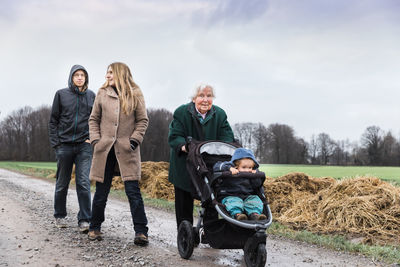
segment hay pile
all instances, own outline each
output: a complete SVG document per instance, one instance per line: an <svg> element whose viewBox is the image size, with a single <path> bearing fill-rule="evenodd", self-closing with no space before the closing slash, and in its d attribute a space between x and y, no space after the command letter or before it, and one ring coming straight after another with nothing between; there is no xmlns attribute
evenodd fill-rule
<svg viewBox="0 0 400 267"><path fill-rule="evenodd" d="M350 237L363 237L363 242L373 244L400 244L400 188L394 186L377 178L369 177L360 177L338 181L330 177L320 178L311 177L303 173L292 173L275 179L267 178L264 184L264 188L275 220L296 229L304 229L318 233L339 233L348 235ZM169 162L142 162L142 178L140 182L141 190L152 198L159 198L169 200L174 200L174 192L173 185L168 182L168 174ZM114 177L112 189L123 190L123 183L120 177Z"/></svg>
<svg viewBox="0 0 400 267"><path fill-rule="evenodd" d="M301 173L293 173L274 180L268 179L264 184L274 217L278 221L297 229L305 229L319 233L343 233L349 236L363 236L363 243L380 244L400 244L400 202L399 198L400 188L394 186L377 178L369 177L362 177L337 181L332 178L313 178Z"/></svg>
<svg viewBox="0 0 400 267"><path fill-rule="evenodd" d="M174 188L172 184L168 182L168 176L169 162L153 162L149 161L147 162L142 162L141 167L142 168L140 186L142 192L146 193L149 197L154 198L159 198L169 200L174 200ZM124 184L120 176L115 176L113 179L111 188L115 190L124 190ZM75 179L74 168L73 170L71 183L75 184ZM94 185L96 183L93 181L90 182Z"/></svg>
<svg viewBox="0 0 400 267"><path fill-rule="evenodd" d="M169 162L153 162L147 161L149 162L142 162L142 177L140 183L141 190L147 194L152 198L159 198L169 200L174 200L174 188L172 184L168 180L168 176Z"/></svg>

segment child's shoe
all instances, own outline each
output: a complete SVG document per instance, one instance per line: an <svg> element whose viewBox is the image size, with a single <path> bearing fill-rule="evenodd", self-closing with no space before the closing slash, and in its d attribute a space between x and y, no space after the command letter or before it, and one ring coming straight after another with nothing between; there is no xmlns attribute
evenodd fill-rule
<svg viewBox="0 0 400 267"><path fill-rule="evenodd" d="M238 213L235 215L235 219L240 221L245 220L247 220L248 219L246 215L247 214Z"/></svg>
<svg viewBox="0 0 400 267"><path fill-rule="evenodd" d="M252 220L264 220L266 219L266 215L263 214L253 213L249 215L249 219Z"/></svg>

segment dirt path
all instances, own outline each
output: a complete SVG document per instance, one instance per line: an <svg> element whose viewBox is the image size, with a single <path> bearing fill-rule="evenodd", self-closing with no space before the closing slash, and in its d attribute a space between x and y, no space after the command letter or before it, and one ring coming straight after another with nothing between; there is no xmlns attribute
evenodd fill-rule
<svg viewBox="0 0 400 267"><path fill-rule="evenodd" d="M149 231L150 245L146 248L139 247L133 244L133 236L132 225L128 203L112 199L108 200L106 211L106 220L101 228L105 235L103 241L88 242L87 236L78 233L77 228L76 216L78 208L75 190L69 190L68 201L69 227L65 229L58 229L54 226L53 211L53 200L54 184L50 182L32 178L27 176L0 169L0 266L154 266L243 266L243 250L217 250L201 244L194 252L190 260L181 260L176 247L175 215L146 206L146 211L149 222ZM268 256L267 261L267 266L384 266L364 257L325 249L294 241L269 236L267 243Z"/></svg>

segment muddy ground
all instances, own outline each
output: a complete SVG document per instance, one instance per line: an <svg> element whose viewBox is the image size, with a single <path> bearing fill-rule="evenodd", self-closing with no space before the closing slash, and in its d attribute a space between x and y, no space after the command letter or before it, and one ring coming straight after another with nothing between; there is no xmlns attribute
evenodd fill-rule
<svg viewBox="0 0 400 267"><path fill-rule="evenodd" d="M106 220L102 227L104 235L104 241L88 241L86 235L78 233L77 228L76 216L78 208L75 190L70 188L68 198L69 227L65 229L55 228L53 216L53 203L54 183L46 180L37 179L20 174L0 169L0 266L244 266L242 250L216 250L202 244L196 248L190 260L181 260L176 247L176 227L174 214L152 208L146 206L146 211L149 222L149 230L150 245L144 249L133 244L134 237L128 202L112 199L108 200L106 211ZM266 266L384 266L386 265L358 255L334 251L269 235L267 242L268 257Z"/></svg>

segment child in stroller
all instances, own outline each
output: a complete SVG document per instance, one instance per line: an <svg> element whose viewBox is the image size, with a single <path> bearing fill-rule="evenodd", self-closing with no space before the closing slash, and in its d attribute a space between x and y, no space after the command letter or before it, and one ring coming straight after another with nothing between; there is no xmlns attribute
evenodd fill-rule
<svg viewBox="0 0 400 267"><path fill-rule="evenodd" d="M193 196L201 201L201 208L196 226L186 220L182 221L178 228L177 244L179 253L182 258L187 259L192 255L194 247L200 243L207 244L213 248L220 249L243 249L245 262L248 267L253 266L258 267L265 266L267 254L266 249L266 242L267 236L266 231L270 226L272 222L272 214L264 193L263 187L263 183L265 179L265 174L256 170L248 172L241 172L234 176L231 171L214 171L215 164L218 162L232 161L233 153L241 146L236 143L231 143L220 141L198 141L188 138L187 142L188 154L186 164L187 168L192 184ZM248 180L253 190L245 194L250 195L256 195L261 199L263 207L261 210L266 219L248 220L236 220L227 212L224 205L222 205L221 200L229 195L225 189L233 189L237 190L238 186L230 186L229 183L237 180ZM255 159L254 165L252 169L259 165ZM230 196L236 196L241 195L236 193Z"/></svg>
<svg viewBox="0 0 400 267"><path fill-rule="evenodd" d="M254 194L254 181L252 182L248 179L241 179L236 177L232 179L225 179L219 187L218 197L223 199L221 202L232 217L238 220L266 220L266 215L262 213L263 209L263 203L259 196ZM232 157L231 161L222 162L218 161L213 168L213 172L230 171L232 175L238 175L242 172L253 173L257 173L259 165L254 155L251 150L243 148L237 148ZM260 180L255 182L260 183Z"/></svg>

